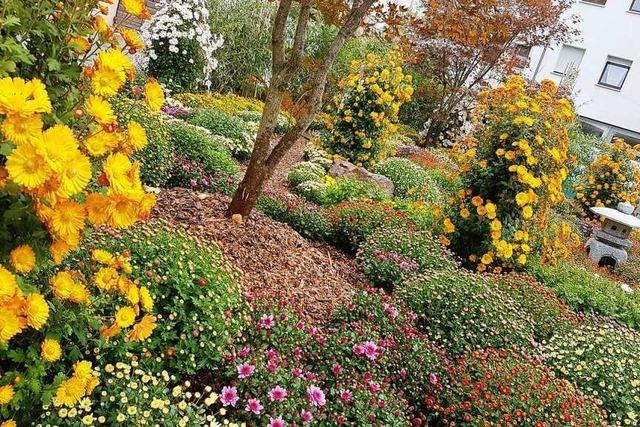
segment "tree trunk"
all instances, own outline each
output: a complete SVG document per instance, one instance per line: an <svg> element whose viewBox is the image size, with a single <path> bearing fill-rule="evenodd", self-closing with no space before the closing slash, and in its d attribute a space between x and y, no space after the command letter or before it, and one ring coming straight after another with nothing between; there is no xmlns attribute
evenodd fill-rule
<svg viewBox="0 0 640 427"><path fill-rule="evenodd" d="M258 200L262 192L264 183L270 178L270 171L262 164L251 162L227 210L227 216L230 217L235 214L240 214L243 218L248 217Z"/></svg>

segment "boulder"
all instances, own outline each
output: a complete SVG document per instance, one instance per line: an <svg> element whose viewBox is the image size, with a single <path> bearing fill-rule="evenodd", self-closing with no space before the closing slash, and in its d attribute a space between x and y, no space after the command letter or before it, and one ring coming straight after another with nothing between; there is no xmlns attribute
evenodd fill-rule
<svg viewBox="0 0 640 427"><path fill-rule="evenodd" d="M373 173L362 167L353 164L345 160L338 160L340 159L334 161L329 171L329 175L333 177L352 177L367 182L373 182L379 185L386 194L393 197L394 189L394 184L390 179L382 175Z"/></svg>

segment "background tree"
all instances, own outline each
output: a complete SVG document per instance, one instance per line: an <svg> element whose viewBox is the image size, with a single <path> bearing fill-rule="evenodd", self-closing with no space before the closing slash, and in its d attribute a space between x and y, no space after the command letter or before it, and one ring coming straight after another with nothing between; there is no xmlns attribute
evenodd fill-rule
<svg viewBox="0 0 640 427"><path fill-rule="evenodd" d="M346 42L356 31L377 0L300 0L298 5L294 6L293 0L279 0L273 24L271 46L272 54L271 77L265 96L265 106L256 139L255 147L250 160L248 168L228 208L227 215L240 214L247 217L255 205L265 183L270 177L278 163L311 123L316 113L320 110L325 86L334 61L339 52ZM303 65L307 30L312 16L319 12L327 23L335 23L339 30L329 45L322 60L310 75L307 89L296 104L295 113L296 123L285 135L274 141L275 127L289 83L301 69ZM296 19L295 30L289 44L287 42L287 22L291 19Z"/></svg>
<svg viewBox="0 0 640 427"><path fill-rule="evenodd" d="M468 105L475 91L491 78L500 79L523 64L522 50L534 46L544 46L569 40L577 34L572 28L577 18L566 14L574 0L423 0L423 13L413 19L406 40L414 55L413 60L426 74L430 75L435 88L430 92L436 106L425 128L425 142L435 142L439 135L446 130L457 109Z"/></svg>

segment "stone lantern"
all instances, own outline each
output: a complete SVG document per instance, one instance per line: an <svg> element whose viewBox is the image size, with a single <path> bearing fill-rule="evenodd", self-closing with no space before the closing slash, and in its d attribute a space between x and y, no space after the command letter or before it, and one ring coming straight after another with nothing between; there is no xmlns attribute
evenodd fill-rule
<svg viewBox="0 0 640 427"><path fill-rule="evenodd" d="M616 209L601 207L595 207L589 208L593 213L605 219L600 230L595 230L590 238L585 245L588 251L590 258L601 267L607 266L612 267L627 261L628 257L627 250L632 246L628 236L633 228L640 228L640 218L633 215L634 211L634 207L630 204L625 202L620 202Z"/></svg>

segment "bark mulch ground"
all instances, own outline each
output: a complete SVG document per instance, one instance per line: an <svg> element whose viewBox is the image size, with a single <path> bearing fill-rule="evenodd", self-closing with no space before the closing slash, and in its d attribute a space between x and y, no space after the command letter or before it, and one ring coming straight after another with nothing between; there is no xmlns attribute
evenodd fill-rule
<svg viewBox="0 0 640 427"><path fill-rule="evenodd" d="M274 302L288 304L305 319L321 325L328 321L331 313L336 307L349 301L355 290L365 285L357 271L353 258L328 245L307 240L287 225L277 222L256 211L241 225L224 218L225 209L230 201L228 197L217 194L203 194L184 189L161 190L158 196L158 202L152 217L166 220L175 225L183 227L201 239L216 242L229 261L242 272L241 283L248 294ZM278 173L274 181L281 182L282 178Z"/></svg>

